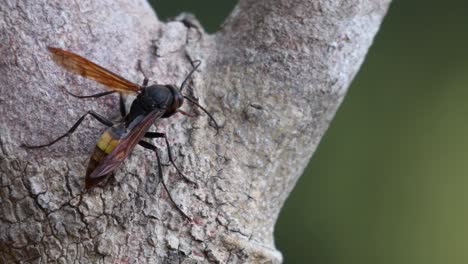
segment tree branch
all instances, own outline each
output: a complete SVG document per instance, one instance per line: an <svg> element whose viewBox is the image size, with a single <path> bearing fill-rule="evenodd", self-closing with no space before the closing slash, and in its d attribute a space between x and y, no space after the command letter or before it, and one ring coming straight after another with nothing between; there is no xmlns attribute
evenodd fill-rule
<svg viewBox="0 0 468 264"><path fill-rule="evenodd" d="M96 263L180 263L186 259L225 263L280 263L283 257L274 247L273 228L281 208L314 151L362 62L389 4L389 0L339 0L293 1L241 0L218 33L208 36L192 16L183 14L175 21L162 24L145 1L100 0L85 3L80 1L50 1L46 3L0 2L1 23L0 70L0 169L1 173L0 262L26 261ZM205 114L193 120L180 116L158 122L155 129L168 133L177 165L197 186L184 182L172 167L165 168L164 174L174 199L193 220L190 224L176 210L159 183L153 153L137 148L106 187L84 192L84 175L89 155L103 127L94 121L88 121L72 136L49 148L32 151L19 147L21 143L41 144L65 132L85 111L94 110L112 118L118 118L118 97L83 100L73 98L63 91L62 86L80 95L106 91L101 85L67 73L51 61L45 46L58 46L80 54L137 83L141 83L143 75L138 69L138 60L153 83L179 85L192 67L191 62L198 59L203 62L185 92L194 97L212 113L222 128L218 137ZM186 104L184 110L198 112L197 108ZM163 141L155 143L162 149L166 147Z"/></svg>

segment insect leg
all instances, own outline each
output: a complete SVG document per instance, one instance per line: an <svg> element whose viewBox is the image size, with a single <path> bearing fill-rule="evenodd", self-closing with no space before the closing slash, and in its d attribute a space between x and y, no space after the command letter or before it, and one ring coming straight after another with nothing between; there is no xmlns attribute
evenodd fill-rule
<svg viewBox="0 0 468 264"><path fill-rule="evenodd" d="M140 60L138 60L137 66L137 70L141 72L143 74L144 78L143 82L142 87L146 87L148 84L149 79L148 78L146 74L143 69L142 65L142 61Z"/></svg>
<svg viewBox="0 0 468 264"><path fill-rule="evenodd" d="M74 94L70 92L65 88L64 89L65 91L72 96L76 98L84 99L87 98L97 98L111 94L112 94L118 91L108 91L95 94L91 95L82 95L84 96Z"/></svg>
<svg viewBox="0 0 468 264"><path fill-rule="evenodd" d="M154 150L152 149L157 147L153 145L152 145L149 143L145 141L141 140L138 144L144 148L152 150ZM165 167L170 166L170 164L164 163L161 162L161 165ZM153 147L148 147L150 145Z"/></svg>
<svg viewBox="0 0 468 264"><path fill-rule="evenodd" d="M120 112L122 117L125 117L127 113L125 103L124 98L122 93L119 93L119 104L120 108L119 106Z"/></svg>
<svg viewBox="0 0 468 264"><path fill-rule="evenodd" d="M149 79L145 77L143 81L143 87L146 87L148 85Z"/></svg>
<svg viewBox="0 0 468 264"><path fill-rule="evenodd" d="M104 117L97 113L91 110L90 110L78 119L78 121L65 133L49 143L41 145L35 145L37 146L22 144L22 146L31 149L46 147L50 146L54 144L65 137L67 137L71 135L82 122L87 115L89 114L97 120L103 124L107 126L112 126L113 122Z"/></svg>
<svg viewBox="0 0 468 264"><path fill-rule="evenodd" d="M161 180L161 185L162 183L163 187L168 194L168 196L171 201L182 215L191 221L192 220L177 204L172 197L165 183L163 176L161 162L158 149L157 147L149 143L144 141L140 141L138 144L143 147L147 149L151 150L155 152L157 158L158 168L158 173Z"/></svg>
<svg viewBox="0 0 468 264"><path fill-rule="evenodd" d="M153 132L146 132L144 136L144 137L149 138L164 138L165 140L166 145L168 153L169 160L170 162L181 176L188 182L193 183L191 184L196 184L195 182L185 176L179 169L176 165L174 161L171 153L172 153L169 142L165 133Z"/></svg>
<svg viewBox="0 0 468 264"><path fill-rule="evenodd" d="M154 138L164 138L165 136L165 134L164 133L154 132L146 132L144 136L144 137L153 139Z"/></svg>

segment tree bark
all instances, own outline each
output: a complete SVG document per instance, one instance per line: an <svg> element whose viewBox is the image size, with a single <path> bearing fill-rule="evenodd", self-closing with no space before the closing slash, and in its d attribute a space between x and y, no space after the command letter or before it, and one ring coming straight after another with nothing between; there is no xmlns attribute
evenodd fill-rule
<svg viewBox="0 0 468 264"><path fill-rule="evenodd" d="M168 23L160 22L146 1L105 0L89 1L10 1L0 2L0 108L0 263L189 263L208 262L231 263L281 263L283 255L275 249L273 234L274 225L282 206L317 146L361 64L391 0L240 0L220 31L213 35L206 34L192 15L182 15ZM190 62L199 58L203 65L194 75L186 92L195 97L212 113L222 128L217 136L207 117L195 107L185 103L185 111L200 112L200 117L190 119L182 115L159 121L153 129L168 133L176 164L196 185L183 181L173 167L164 167L165 180L175 200L194 221L186 221L178 212L159 183L154 154L137 147L105 187L84 192L84 174L90 153L104 126L89 119L71 136L48 148L31 150L20 147L21 143L38 144L48 142L65 132L85 111L94 110L113 119L118 119L118 98L114 96L84 100L71 97L62 88L82 95L106 91L103 86L66 72L50 59L46 46L57 46L77 53L137 83L141 83L144 75L137 68L138 60L153 83L179 85L192 67ZM155 144L165 153L165 144L155 140ZM132 97L127 97L127 105L131 104Z"/></svg>

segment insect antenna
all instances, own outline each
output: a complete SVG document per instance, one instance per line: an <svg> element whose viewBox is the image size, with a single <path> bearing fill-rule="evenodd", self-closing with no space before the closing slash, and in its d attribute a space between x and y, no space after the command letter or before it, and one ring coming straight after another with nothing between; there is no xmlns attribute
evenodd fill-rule
<svg viewBox="0 0 468 264"><path fill-rule="evenodd" d="M196 102L192 99L189 97L184 95L183 97L191 103L199 107L202 111L206 113L213 122L215 126L216 131L216 135L217 135L219 131L219 127L216 121L212 115L203 107Z"/></svg>
<svg viewBox="0 0 468 264"><path fill-rule="evenodd" d="M183 95L183 97L191 103L195 105L201 109L202 111L206 113L213 122L215 126L216 131L216 135L217 135L219 131L219 127L215 119L214 118L205 108L200 105L194 100L187 96ZM181 93L186 84L188 80L192 75L199 67L201 65L201 61L200 60L196 60L192 63L194 64L193 68L182 83L180 89L180 91Z"/></svg>
<svg viewBox="0 0 468 264"><path fill-rule="evenodd" d="M187 76L183 82L182 83L180 87L180 92L182 92L183 88L184 88L186 83L188 80L192 75L198 68L201 64L201 61L199 60L197 60L193 62L195 65L191 71Z"/></svg>

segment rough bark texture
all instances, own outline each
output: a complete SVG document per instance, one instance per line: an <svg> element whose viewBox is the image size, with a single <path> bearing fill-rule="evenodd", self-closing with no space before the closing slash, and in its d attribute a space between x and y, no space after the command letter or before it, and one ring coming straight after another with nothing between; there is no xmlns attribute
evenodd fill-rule
<svg viewBox="0 0 468 264"><path fill-rule="evenodd" d="M207 35L192 16L180 16L192 23L160 22L147 2L118 0L78 1L10 1L0 2L0 245L0 262L61 263L185 263L207 262L234 263L280 263L283 257L275 248L273 235L274 225L283 204L313 153L362 62L391 0L241 0L218 34ZM191 119L180 115L157 123L155 130L168 132L177 164L197 186L183 182L172 167L164 167L165 178L177 203L194 219L188 222L176 211L159 183L153 154L137 147L107 186L84 193L84 175L88 157L104 126L92 120L85 121L75 134L48 148L30 151L20 147L20 143L40 144L51 140L63 133L87 110L95 110L111 118L118 118L118 99L113 96L98 99L80 100L65 94L62 85L75 93L90 94L105 90L102 86L66 72L51 61L46 49L47 45L62 47L82 55L138 83L144 78L137 68L138 59L153 82L180 84L191 67L190 60L201 59L203 63L186 92L194 96L212 112L222 127L218 137L205 115ZM188 111L199 111L187 104L183 107ZM154 142L164 150L164 143Z"/></svg>

